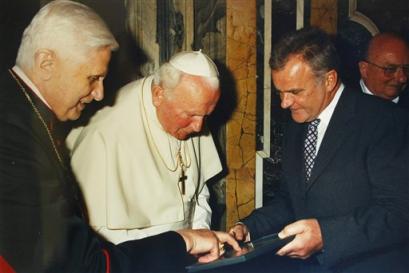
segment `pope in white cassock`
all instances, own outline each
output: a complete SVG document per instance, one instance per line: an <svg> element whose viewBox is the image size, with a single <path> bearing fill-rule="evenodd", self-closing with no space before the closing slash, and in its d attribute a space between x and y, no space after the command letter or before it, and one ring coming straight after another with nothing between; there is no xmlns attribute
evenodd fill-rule
<svg viewBox="0 0 409 273"><path fill-rule="evenodd" d="M208 203L209 192L205 182L220 172L222 168L212 137L209 133L202 132L204 119L213 111L220 96L218 72L212 60L200 51L177 53L153 75L130 83L120 89L114 106L104 108L95 114L87 126L72 130L67 139L67 145L71 152L71 161L72 167L83 193L89 216L90 225L105 238L115 243L150 236L170 230L176 230L184 228L210 228L211 210Z"/></svg>

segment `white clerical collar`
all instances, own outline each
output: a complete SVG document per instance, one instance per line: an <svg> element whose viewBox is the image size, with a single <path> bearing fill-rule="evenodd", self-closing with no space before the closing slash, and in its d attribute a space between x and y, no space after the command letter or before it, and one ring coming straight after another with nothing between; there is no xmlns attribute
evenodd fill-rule
<svg viewBox="0 0 409 273"><path fill-rule="evenodd" d="M186 156L188 150L186 147L187 140L179 140L166 132L159 120L157 113L156 108L153 103L152 96L152 88L153 76L149 76L143 79L142 92L142 105L141 105L146 116L146 128L148 128L149 138L151 138L155 147L157 147L158 153L163 159L165 165L168 170L173 169L175 171L178 169L177 160L175 156L180 148L182 153L182 157L190 159L190 155ZM172 166L170 168L167 166Z"/></svg>
<svg viewBox="0 0 409 273"><path fill-rule="evenodd" d="M363 93L371 95L374 95L368 88L365 84L363 80L361 78L360 83L360 85ZM392 101L392 102L397 103L399 102L399 96L395 98Z"/></svg>
<svg viewBox="0 0 409 273"><path fill-rule="evenodd" d="M179 143L180 141L176 139L176 138L172 136L165 130L160 122L158 117L156 108L153 103L152 92L153 76L149 76L144 79L144 83L142 88L143 96L144 103L143 103L142 107L144 107L147 114L147 119L149 119L149 124L152 128L152 134L159 135L162 133L173 144L176 145L175 143Z"/></svg>
<svg viewBox="0 0 409 273"><path fill-rule="evenodd" d="M143 95L143 101L144 99L143 108L144 106L146 113L147 111L147 116L150 121L150 125L155 126L161 130L165 133L166 133L157 116L156 109L156 108L153 103L152 92L153 76L149 76L145 78L144 77L142 89Z"/></svg>
<svg viewBox="0 0 409 273"><path fill-rule="evenodd" d="M47 102L33 82L31 81L21 68L19 68L16 64L12 69L14 73L16 73L23 82L35 93L50 110L52 110L52 108Z"/></svg>

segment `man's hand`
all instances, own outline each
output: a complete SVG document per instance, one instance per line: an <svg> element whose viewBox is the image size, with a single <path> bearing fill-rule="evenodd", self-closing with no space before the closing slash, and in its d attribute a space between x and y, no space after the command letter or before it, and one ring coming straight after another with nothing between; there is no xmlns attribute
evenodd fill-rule
<svg viewBox="0 0 409 273"><path fill-rule="evenodd" d="M288 225L278 234L280 238L284 238L293 235L297 236L289 243L280 249L277 253L277 255L282 256L288 256L292 258L306 259L316 252L321 250L323 247L323 243L320 226L316 219L308 219L304 220L300 220L289 225Z"/></svg>
<svg viewBox="0 0 409 273"><path fill-rule="evenodd" d="M225 232L207 230L207 229L186 229L177 231L183 238L185 240L187 252L194 255L201 255L197 261L205 263L218 259L220 257L223 247L224 243L227 243L233 247L236 251L240 251L241 248L237 242L232 236Z"/></svg>
<svg viewBox="0 0 409 273"><path fill-rule="evenodd" d="M247 241L248 239L248 230L247 226L242 223L238 223L230 229L229 232L236 240L241 241Z"/></svg>

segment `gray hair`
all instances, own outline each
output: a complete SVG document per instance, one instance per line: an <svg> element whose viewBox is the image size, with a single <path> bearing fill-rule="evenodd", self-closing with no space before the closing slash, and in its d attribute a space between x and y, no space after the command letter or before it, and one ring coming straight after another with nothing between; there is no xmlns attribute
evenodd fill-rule
<svg viewBox="0 0 409 273"><path fill-rule="evenodd" d="M164 63L159 69L155 71L154 75L153 84L162 86L166 90L173 90L179 83L181 79L184 74L189 75L181 71L176 68L169 63ZM219 90L219 81L218 77L209 77L197 76L204 80L205 83L208 84L211 90Z"/></svg>
<svg viewBox="0 0 409 273"><path fill-rule="evenodd" d="M118 44L113 35L99 15L95 13L92 9L80 3L66 0L57 0L49 3L39 10L23 33L21 44L17 55L16 64L21 67L31 69L34 64L34 58L36 51L42 48L49 49L70 56L84 57L91 49L108 47L112 50L118 49Z"/></svg>
<svg viewBox="0 0 409 273"><path fill-rule="evenodd" d="M311 67L315 76L318 80L322 79L324 74L333 69L338 72L339 70L339 57L329 35L322 30L314 27L308 27L287 34L282 38L280 40L272 50L270 61L269 63L272 70L282 70L291 56L298 55L302 56L303 60Z"/></svg>

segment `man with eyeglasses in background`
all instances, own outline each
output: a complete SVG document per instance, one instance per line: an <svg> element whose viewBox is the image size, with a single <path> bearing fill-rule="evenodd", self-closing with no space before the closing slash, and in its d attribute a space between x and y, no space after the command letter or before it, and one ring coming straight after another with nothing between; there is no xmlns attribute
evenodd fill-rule
<svg viewBox="0 0 409 273"><path fill-rule="evenodd" d="M409 76L409 44L401 37L392 33L381 33L374 36L369 42L363 60L359 62L359 68L361 76L360 84L363 92L368 94L377 96L392 101L402 107L409 109L409 96L408 92L404 92Z"/></svg>

